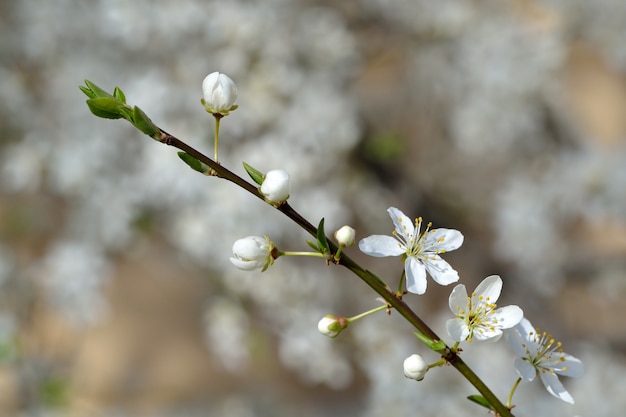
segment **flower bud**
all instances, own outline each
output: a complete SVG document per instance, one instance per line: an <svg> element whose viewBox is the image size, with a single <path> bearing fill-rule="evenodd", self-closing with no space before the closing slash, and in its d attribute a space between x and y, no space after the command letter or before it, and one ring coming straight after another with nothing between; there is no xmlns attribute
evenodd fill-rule
<svg viewBox="0 0 626 417"><path fill-rule="evenodd" d="M334 235L335 238L340 245L346 247L352 246L355 242L355 229L349 226L345 225L336 231Z"/></svg>
<svg viewBox="0 0 626 417"><path fill-rule="evenodd" d="M231 78L224 74L218 72L214 72L205 77L202 83L203 96L202 103L205 107L206 111L214 115L219 115L226 116L231 111L236 109L237 107L234 103L237 98L238 92L237 86Z"/></svg>
<svg viewBox="0 0 626 417"><path fill-rule="evenodd" d="M429 368L428 364L424 360L419 354L413 354L405 359L403 364L405 377L419 381L423 380Z"/></svg>
<svg viewBox="0 0 626 417"><path fill-rule="evenodd" d="M237 240L233 245L232 250L234 256L230 258L231 263L241 270L250 271L260 269L264 271L273 263L274 259L272 256L274 245L267 236L265 238L257 236L249 236L245 238Z"/></svg>
<svg viewBox="0 0 626 417"><path fill-rule="evenodd" d="M259 191L265 196L268 201L275 203L281 203L285 201L289 198L289 175L283 170L271 170L266 174Z"/></svg>
<svg viewBox="0 0 626 417"><path fill-rule="evenodd" d="M331 314L328 314L321 319L318 323L318 329L322 334L332 338L335 338L342 330L346 328L348 324L345 318L336 316Z"/></svg>

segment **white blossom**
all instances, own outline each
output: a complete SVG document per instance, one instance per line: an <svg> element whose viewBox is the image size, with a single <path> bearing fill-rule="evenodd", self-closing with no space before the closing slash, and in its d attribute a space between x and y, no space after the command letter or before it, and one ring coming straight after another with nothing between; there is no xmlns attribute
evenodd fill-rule
<svg viewBox="0 0 626 417"><path fill-rule="evenodd" d="M502 287L502 279L495 274L484 279L469 297L464 284L455 287L449 297L449 306L456 317L447 321L446 325L448 333L455 341L470 341L474 339L480 341L496 341L501 338L503 329L511 328L520 322L523 317L523 311L518 306L512 305L496 309L495 303L500 295Z"/></svg>
<svg viewBox="0 0 626 417"><path fill-rule="evenodd" d="M577 358L563 352L560 342L556 342L550 334L535 329L525 317L518 325L506 332L506 337L511 347L519 356L515 361L515 367L521 378L526 381L532 381L538 374L548 393L566 402L573 404L574 400L558 379L558 375L577 377L582 375L584 370L583 363Z"/></svg>
<svg viewBox="0 0 626 417"><path fill-rule="evenodd" d="M459 277L457 271L438 255L459 248L465 239L459 231L452 229L430 229L430 223L421 233L422 217L416 219L415 224L402 212L396 208L390 207L388 212L395 226L393 236L379 235L373 235L363 239L359 243L359 249L370 256L381 257L403 255L406 277L406 286L408 291L417 294L425 293L427 284L426 277L426 271L438 284L445 285L458 281Z"/></svg>

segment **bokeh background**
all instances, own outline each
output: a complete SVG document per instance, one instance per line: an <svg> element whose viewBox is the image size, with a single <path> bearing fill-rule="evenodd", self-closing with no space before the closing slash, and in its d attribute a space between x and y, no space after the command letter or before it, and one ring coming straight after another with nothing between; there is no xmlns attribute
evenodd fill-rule
<svg viewBox="0 0 626 417"><path fill-rule="evenodd" d="M450 368L433 370L421 384L402 377L402 359L416 351L435 361L396 314L374 316L354 324L333 341L317 333L316 323L326 313L353 315L378 305L373 293L352 274L308 259L281 259L265 273L242 273L228 262L232 243L243 236L269 234L282 250L306 250L306 235L286 219L228 183L199 175L184 166L173 149L153 142L127 124L92 117L77 86L87 78L108 90L117 85L161 127L210 154L213 122L200 105L200 83L208 72L224 71L238 83L240 108L222 121L220 161L242 175L241 160L261 170L284 168L292 176L291 204L315 223L324 216L328 232L349 222L361 237L392 232L387 206L465 233L464 247L446 255L470 289L489 274L500 274L505 282L501 305L518 304L534 325L549 331L587 365L582 379L562 379L577 402L572 406L551 397L538 381L521 385L515 398L517 416L614 416L626 409L626 147L626 3L622 0L467 0L243 1L3 0L0 9L0 416L152 417L165 416L474 416L486 413L463 398L475 392ZM463 355L471 367L504 399L516 377L509 348L503 343L466 346ZM430 281L427 294L406 299L440 334L444 334L449 290ZM350 254L394 285L402 269L397 259L371 259L352 249Z"/></svg>

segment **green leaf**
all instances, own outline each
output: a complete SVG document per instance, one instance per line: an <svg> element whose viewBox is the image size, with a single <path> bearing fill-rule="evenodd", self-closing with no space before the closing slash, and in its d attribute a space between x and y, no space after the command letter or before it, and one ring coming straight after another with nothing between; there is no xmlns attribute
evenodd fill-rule
<svg viewBox="0 0 626 417"><path fill-rule="evenodd" d="M80 86L79 88L90 98L113 97L112 95L99 87L95 84L88 80L84 80L87 87Z"/></svg>
<svg viewBox="0 0 626 417"><path fill-rule="evenodd" d="M132 124L140 130L147 135L152 137L158 134L159 130L158 128L150 119L139 107L135 106L132 113Z"/></svg>
<svg viewBox="0 0 626 417"><path fill-rule="evenodd" d="M306 242L311 248L317 252L321 252L319 247L316 244L309 240L306 240Z"/></svg>
<svg viewBox="0 0 626 417"><path fill-rule="evenodd" d="M111 96L112 97L100 97L88 99L86 102L90 110L95 116L110 119L118 119L124 117L120 107L124 105L119 102L119 101Z"/></svg>
<svg viewBox="0 0 626 417"><path fill-rule="evenodd" d="M178 152L178 156L190 167L194 170L199 172L205 174L210 171L210 167L197 159L191 155L185 152Z"/></svg>
<svg viewBox="0 0 626 417"><path fill-rule="evenodd" d="M264 178L264 174L251 166L244 162L243 163L244 168L249 175L256 184L261 185L262 185Z"/></svg>
<svg viewBox="0 0 626 417"><path fill-rule="evenodd" d="M479 395L471 395L466 398L469 400L490 410L495 411L496 411L490 403L483 397Z"/></svg>
<svg viewBox="0 0 626 417"><path fill-rule="evenodd" d="M414 335L425 345L429 348L434 351L440 351L446 348L446 345L444 341L440 340L436 341L419 332L414 332Z"/></svg>
<svg viewBox="0 0 626 417"><path fill-rule="evenodd" d="M123 103L126 103L126 99L125 95L122 90L118 87L116 86L114 89L113 96Z"/></svg>
<svg viewBox="0 0 626 417"><path fill-rule="evenodd" d="M317 235L316 235L321 253L324 253L329 252L329 246L325 235L324 226L324 218L322 218L318 226L317 231Z"/></svg>

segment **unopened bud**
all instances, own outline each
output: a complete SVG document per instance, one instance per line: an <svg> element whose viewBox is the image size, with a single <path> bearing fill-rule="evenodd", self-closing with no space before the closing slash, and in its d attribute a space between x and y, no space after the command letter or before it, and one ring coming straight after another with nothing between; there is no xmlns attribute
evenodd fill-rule
<svg viewBox="0 0 626 417"><path fill-rule="evenodd" d="M334 237L341 246L347 247L352 246L355 242L355 229L349 226L345 225L339 229L334 233Z"/></svg>
<svg viewBox="0 0 626 417"><path fill-rule="evenodd" d="M336 316L331 314L328 314L321 319L318 323L318 330L323 334L329 337L333 338L337 337L340 332L347 327L348 324L345 318Z"/></svg>
<svg viewBox="0 0 626 417"><path fill-rule="evenodd" d="M260 188L261 193L265 196L268 201L275 203L281 203L285 201L289 198L289 175L283 170L272 170L267 172Z"/></svg>
<svg viewBox="0 0 626 417"><path fill-rule="evenodd" d="M237 107L234 103L238 95L238 89L234 81L224 73L214 72L205 77L202 83L203 96L202 103L208 112L214 115L226 116L231 111L235 110Z"/></svg>
<svg viewBox="0 0 626 417"><path fill-rule="evenodd" d="M424 360L419 354L413 354L405 359L403 364L405 377L419 381L423 380L429 368L428 364Z"/></svg>
<svg viewBox="0 0 626 417"><path fill-rule="evenodd" d="M233 255L230 260L237 268L248 271L259 269L265 271L273 262L272 252L274 248L274 244L269 239L269 237L249 236L235 242L232 247Z"/></svg>

